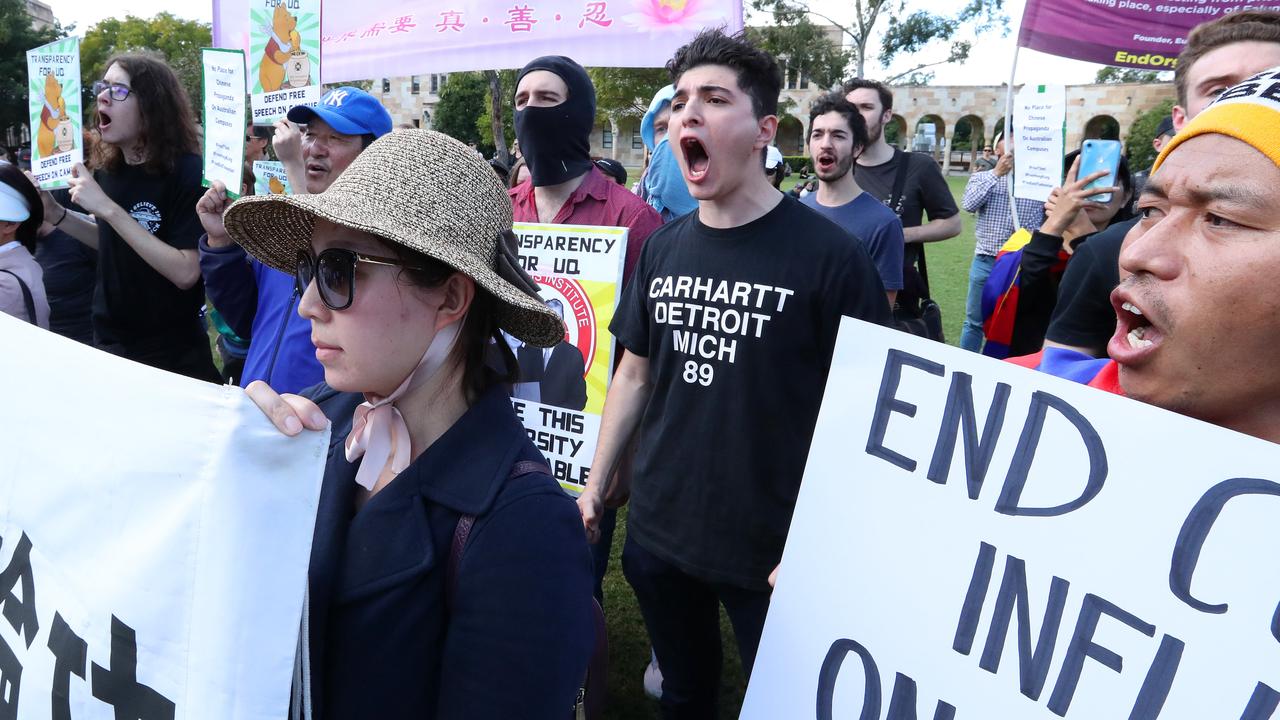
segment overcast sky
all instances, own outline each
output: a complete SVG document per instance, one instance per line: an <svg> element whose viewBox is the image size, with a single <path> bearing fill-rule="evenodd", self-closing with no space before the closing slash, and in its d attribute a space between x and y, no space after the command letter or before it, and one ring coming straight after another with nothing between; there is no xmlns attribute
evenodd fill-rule
<svg viewBox="0 0 1280 720"><path fill-rule="evenodd" d="M935 67L935 84L968 85L998 85L1008 80L1018 25L1026 0L1006 0L1006 10L1010 18L1010 31L1004 38L996 35L980 38L975 43L970 59L961 65ZM177 16L211 22L212 2L174 3L170 0L130 0L126 3L115 0L45 0L53 9L55 15L64 25L75 22L79 33L101 20L114 15L132 14L143 17L149 17L166 10ZM1092 82L1097 70L1102 66L1048 55L1023 49L1019 57L1016 83L1030 82L1043 83L1049 81L1071 84ZM812 0L814 8L838 20L848 20L851 4L846 0ZM939 4L936 0L910 0L908 9ZM921 54L921 58L938 57L945 54L945 48L937 48ZM911 63L902 61L900 70L911 67ZM943 4L951 4L958 0L943 0Z"/></svg>

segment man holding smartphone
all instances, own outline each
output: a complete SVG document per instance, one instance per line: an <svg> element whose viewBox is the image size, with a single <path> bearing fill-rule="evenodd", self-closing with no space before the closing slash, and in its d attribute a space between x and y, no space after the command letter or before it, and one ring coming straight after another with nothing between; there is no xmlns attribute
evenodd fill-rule
<svg viewBox="0 0 1280 720"><path fill-rule="evenodd" d="M1171 126L1176 134L1225 89L1256 73L1280 64L1280 11L1250 10L1237 12L1198 26L1190 33L1179 57L1174 79L1178 100L1172 111ZM1115 315L1109 295L1119 282L1119 257L1124 236L1139 222L1135 219L1115 224L1091 238L1077 249L1060 285L1057 305L1046 336L1045 347L1067 348L1095 357L1105 357L1107 344L1115 327Z"/></svg>
<svg viewBox="0 0 1280 720"><path fill-rule="evenodd" d="M960 342L962 349L980 353L983 344L982 291L1001 247L1018 228L1014 226L1009 203L1009 183L1014 166L1013 153L1007 149L1003 139L997 135L995 146L998 159L993 170L974 173L969 178L961 203L962 210L977 214L975 255L971 265L965 315ZM1023 227L1033 231L1038 229L1044 218L1043 204L1035 200L1016 198L1019 221Z"/></svg>

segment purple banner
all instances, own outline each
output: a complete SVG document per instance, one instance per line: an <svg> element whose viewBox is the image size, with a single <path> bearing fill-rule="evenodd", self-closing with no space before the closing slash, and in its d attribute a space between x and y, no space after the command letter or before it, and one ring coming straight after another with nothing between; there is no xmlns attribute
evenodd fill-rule
<svg viewBox="0 0 1280 720"><path fill-rule="evenodd" d="M335 83L382 77L521 67L529 60L542 55L568 55L585 66L661 67L679 47L705 27L725 26L730 32L743 28L742 0L451 0L447 3L424 0L341 0L324 4L322 35L322 82ZM272 7L281 0L213 0L213 41L217 47L248 50L250 8Z"/></svg>
<svg viewBox="0 0 1280 720"><path fill-rule="evenodd" d="M1243 9L1280 10L1279 0L1027 0L1019 34L1019 46L1056 55L1109 65L1154 70L1172 70L1189 32L1195 26Z"/></svg>

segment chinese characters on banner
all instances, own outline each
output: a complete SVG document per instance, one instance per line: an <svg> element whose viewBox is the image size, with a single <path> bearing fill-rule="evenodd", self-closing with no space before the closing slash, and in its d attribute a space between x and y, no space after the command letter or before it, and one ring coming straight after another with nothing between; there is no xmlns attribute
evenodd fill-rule
<svg viewBox="0 0 1280 720"><path fill-rule="evenodd" d="M512 403L535 445L545 454L553 475L565 490L577 495L584 489L595 450L605 398L614 365L614 343L608 328L618 303L628 228L515 223L513 230L518 240L520 263L541 286L541 299L564 319L567 335L556 347L545 349L527 346L511 336L507 338L519 366L519 379L513 386Z"/></svg>
<svg viewBox="0 0 1280 720"><path fill-rule="evenodd" d="M315 105L321 98L321 0L249 0L242 9L248 24L249 81L250 86L253 125L269 125L281 118L292 108L299 105ZM241 47L215 42L219 47Z"/></svg>
<svg viewBox="0 0 1280 720"><path fill-rule="evenodd" d="M204 117L205 121L203 141L203 171L202 184L208 188L215 179L223 183L229 198L238 198L242 192L245 147L246 113L244 100L246 88L244 55L241 51L205 48L202 52Z"/></svg>
<svg viewBox="0 0 1280 720"><path fill-rule="evenodd" d="M1022 18L1018 45L1043 52L1103 64L1153 70L1173 70L1188 33L1195 26L1245 8L1280 10L1280 0L1161 0L1154 2L1146 0L1027 0Z"/></svg>
<svg viewBox="0 0 1280 720"><path fill-rule="evenodd" d="M793 718L980 718L986 720L1271 718L1280 700L1280 630L1274 619L1280 588L1276 566L1280 447L1095 389L847 318L843 319L804 478L741 716L744 720Z"/></svg>
<svg viewBox="0 0 1280 720"><path fill-rule="evenodd" d="M280 434L239 388L201 382L115 357L0 313L0 346L23 351L0 353L0 392L17 412L0 413L0 707L0 717L111 720L115 718L286 718L321 480L328 449L328 432L308 432L293 438ZM55 383L31 382L39 377L58 377Z"/></svg>
<svg viewBox="0 0 1280 720"><path fill-rule="evenodd" d="M83 160L82 115L79 39L73 37L51 43L27 52L29 109L31 121L31 169L41 187L47 189L67 187L73 166Z"/></svg>
<svg viewBox="0 0 1280 720"><path fill-rule="evenodd" d="M674 51L705 27L725 26L731 32L742 28L742 0L462 0L428 4L425 0L389 0L379 3L376 13L360 3L337 3L325 8L323 35L325 83L334 83L378 77L520 67L535 57L548 54L567 54L586 66L661 67ZM251 3L274 2L270 0L214 0L214 42L220 47L241 47L248 41L250 28L244 27ZM259 53L250 48L250 58Z"/></svg>

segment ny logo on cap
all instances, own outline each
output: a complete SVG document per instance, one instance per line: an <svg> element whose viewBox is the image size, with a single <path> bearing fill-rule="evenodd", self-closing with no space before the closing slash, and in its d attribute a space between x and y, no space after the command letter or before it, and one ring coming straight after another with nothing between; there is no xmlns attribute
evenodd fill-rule
<svg viewBox="0 0 1280 720"><path fill-rule="evenodd" d="M323 103L330 106L341 107L349 93L347 90L334 90L323 98Z"/></svg>

